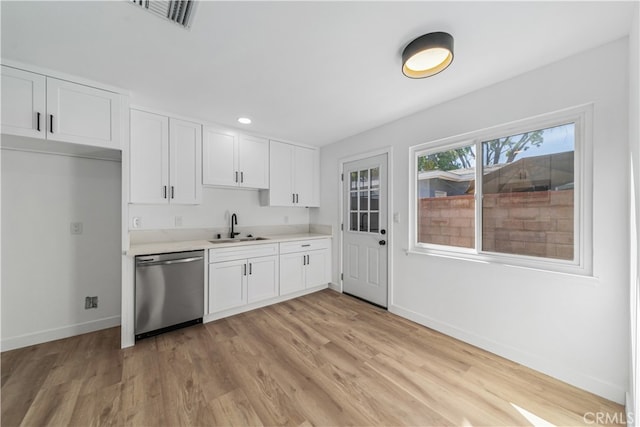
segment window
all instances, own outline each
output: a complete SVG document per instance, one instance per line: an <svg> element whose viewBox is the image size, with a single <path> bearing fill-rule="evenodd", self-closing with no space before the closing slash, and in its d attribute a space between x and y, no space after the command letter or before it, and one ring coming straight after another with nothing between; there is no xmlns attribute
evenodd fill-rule
<svg viewBox="0 0 640 427"><path fill-rule="evenodd" d="M411 251L441 255L452 255L492 262L497 262L590 275L590 212L586 188L590 188L590 174L581 174L590 160L586 146L586 122L590 109L582 107L571 110L467 135L434 142L410 148L414 170L411 203L412 220Z"/></svg>

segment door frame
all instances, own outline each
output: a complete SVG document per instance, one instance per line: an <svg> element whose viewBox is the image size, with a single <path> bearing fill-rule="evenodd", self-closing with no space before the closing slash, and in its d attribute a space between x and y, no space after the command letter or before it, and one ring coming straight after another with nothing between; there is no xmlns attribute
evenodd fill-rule
<svg viewBox="0 0 640 427"><path fill-rule="evenodd" d="M338 258L339 266L338 277L339 287L338 291L343 293L343 281L342 277L344 265L343 259L344 245L344 225L345 221L344 214L344 184L342 179L344 172L344 164L349 162L367 159L367 158L385 154L387 155L387 258L387 311L393 304L393 279L393 240L394 236L393 205L393 146L388 146L380 149L359 153L338 159L338 172L339 224L343 225L339 233Z"/></svg>

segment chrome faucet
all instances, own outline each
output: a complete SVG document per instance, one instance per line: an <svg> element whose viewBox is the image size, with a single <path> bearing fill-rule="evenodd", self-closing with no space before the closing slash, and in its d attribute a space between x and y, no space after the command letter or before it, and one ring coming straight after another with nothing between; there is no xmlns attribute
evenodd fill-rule
<svg viewBox="0 0 640 427"><path fill-rule="evenodd" d="M234 237L240 234L239 232L234 232L234 225L237 225L237 216L234 212L231 217L231 227L230 238L236 238Z"/></svg>

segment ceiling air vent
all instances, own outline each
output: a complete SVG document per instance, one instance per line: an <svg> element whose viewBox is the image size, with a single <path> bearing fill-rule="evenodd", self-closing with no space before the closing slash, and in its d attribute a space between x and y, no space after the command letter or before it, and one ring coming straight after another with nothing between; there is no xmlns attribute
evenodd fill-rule
<svg viewBox="0 0 640 427"><path fill-rule="evenodd" d="M142 8L155 15L173 22L185 28L189 28L194 16L196 1L194 0L175 1L165 0L131 0L132 3Z"/></svg>

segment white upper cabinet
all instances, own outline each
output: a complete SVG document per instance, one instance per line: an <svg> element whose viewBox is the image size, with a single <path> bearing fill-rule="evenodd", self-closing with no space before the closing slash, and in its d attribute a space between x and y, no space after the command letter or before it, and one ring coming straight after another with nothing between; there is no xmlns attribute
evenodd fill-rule
<svg viewBox="0 0 640 427"><path fill-rule="evenodd" d="M205 127L204 131L203 152L203 185L225 186L264 189L269 187L269 141L263 138L241 135L237 136L211 127Z"/></svg>
<svg viewBox="0 0 640 427"><path fill-rule="evenodd" d="M203 137L203 184L208 185L237 186L237 166L235 162L237 147L237 140L236 136L226 134L209 127L205 127Z"/></svg>
<svg viewBox="0 0 640 427"><path fill-rule="evenodd" d="M254 137L250 136L240 135L238 143L238 169L240 172L240 185L244 187L261 189L265 189L269 188L269 142L267 139Z"/></svg>
<svg viewBox="0 0 640 427"><path fill-rule="evenodd" d="M201 154L202 150L202 125L194 123L170 118L169 125L170 134L169 141L170 152L169 157L170 164L169 168L170 186L170 202L176 204L199 204L202 200L202 186L201 182L202 170Z"/></svg>
<svg viewBox="0 0 640 427"><path fill-rule="evenodd" d="M270 145L270 186L268 191L261 194L262 203L271 206L293 206L312 207L319 206L319 161L318 150L271 140Z"/></svg>
<svg viewBox="0 0 640 427"><path fill-rule="evenodd" d="M46 80L45 76L8 67L2 65L1 93L2 97L2 133L23 136L45 138L46 132L45 126L46 112Z"/></svg>
<svg viewBox="0 0 640 427"><path fill-rule="evenodd" d="M159 204L200 204L202 196L201 175L201 154L202 142L201 125L139 110L131 109L130 172L130 203Z"/></svg>
<svg viewBox="0 0 640 427"><path fill-rule="evenodd" d="M5 66L2 66L2 129L3 133L92 146L120 149L119 131L120 127L120 96L114 93Z"/></svg>

